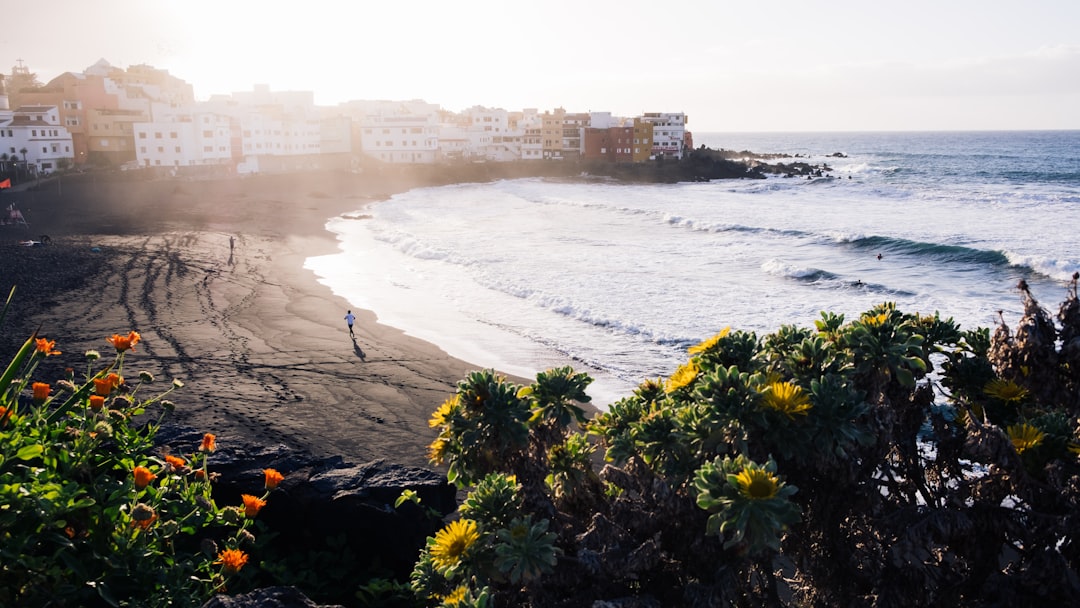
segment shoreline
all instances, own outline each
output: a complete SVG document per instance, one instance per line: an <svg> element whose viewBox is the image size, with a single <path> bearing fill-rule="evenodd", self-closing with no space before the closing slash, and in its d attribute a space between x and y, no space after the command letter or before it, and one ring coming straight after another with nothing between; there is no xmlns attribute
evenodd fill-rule
<svg viewBox="0 0 1080 608"><path fill-rule="evenodd" d="M319 456L339 456L354 462L380 460L430 469L425 450L435 434L426 424L433 410L454 392L457 382L479 367L451 356L435 345L378 322L374 311L359 309L333 293L304 263L308 257L337 252L337 237L326 229L327 220L418 185L403 179L309 173L217 181L108 180L96 175L64 180L62 193L46 188L20 193L18 204L32 226L19 233L6 226L0 240L6 262L0 265L0 289L22 281L2 333L5 347L20 343L37 328L65 353L42 363L36 377L54 383L66 369L85 370L83 352L94 348L108 357L106 336L134 329L144 340L125 359L125 374L132 376L145 369L160 380L144 389L153 394L177 377L186 385L169 396L177 406L171 422L218 435L221 444L283 445ZM21 247L13 243L26 234L49 234L53 243L44 247ZM356 341L350 340L343 316L350 307L357 316ZM79 259L87 264L82 281L54 271L58 268L77 268Z"/></svg>
<svg viewBox="0 0 1080 608"><path fill-rule="evenodd" d="M587 392L593 398L589 405L603 411L609 404L632 393L636 385L621 380L599 368L517 334L494 330L473 318L445 307L436 312L412 305L412 287L397 285L396 279L385 283L381 278L385 273L381 254L374 252L379 244L363 230L349 227L355 222L372 221L375 205L388 204L388 200L370 201L359 211L345 213L343 222L335 222L340 216L328 218L327 229L334 240L335 248L332 252L308 257L303 266L316 276L316 280L340 298L348 300L351 293L356 300L353 304L374 312L378 323L394 327L409 335L432 344L456 358L476 363L479 367L496 369L511 376L533 379L538 372L568 365L594 379Z"/></svg>

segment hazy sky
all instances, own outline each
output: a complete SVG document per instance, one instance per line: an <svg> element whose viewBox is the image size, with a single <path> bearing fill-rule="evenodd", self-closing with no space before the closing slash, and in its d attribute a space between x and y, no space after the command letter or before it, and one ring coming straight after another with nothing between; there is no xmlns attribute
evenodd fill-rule
<svg viewBox="0 0 1080 608"><path fill-rule="evenodd" d="M744 131L1080 129L1080 0L947 0L892 2L869 0L792 1L666 0L459 0L427 1L314 0L282 2L271 0L56 0L39 6L23 3L5 13L5 26L0 29L0 71L7 73L19 58L43 83L66 71L82 71L102 57L121 69L144 62L192 83L197 100L267 84L274 90L311 90L320 106L355 99L423 99L456 112L471 106L608 111L624 117L651 111L686 111L691 131Z"/></svg>

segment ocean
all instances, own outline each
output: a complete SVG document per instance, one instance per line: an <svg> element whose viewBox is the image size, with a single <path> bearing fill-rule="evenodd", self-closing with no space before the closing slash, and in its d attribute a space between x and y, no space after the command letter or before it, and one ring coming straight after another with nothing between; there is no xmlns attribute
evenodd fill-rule
<svg viewBox="0 0 1080 608"><path fill-rule="evenodd" d="M726 327L765 335L785 324L811 327L822 311L842 313L851 320L878 303L894 302L901 311L950 316L964 328L995 326L1000 312L1013 327L1023 308L1016 283L1025 278L1038 300L1055 314L1072 273L1080 271L1080 131L1035 132L817 133L695 133L694 146L798 155L775 162L803 161L830 167L822 178L783 177L656 185L526 179L416 189L326 223L339 240L340 253L309 258L304 266L353 306L374 311L381 323L397 327L473 364L527 377L554 366L569 365L594 377L589 394L600 408L629 394L644 379L666 377L687 359L686 349Z"/></svg>

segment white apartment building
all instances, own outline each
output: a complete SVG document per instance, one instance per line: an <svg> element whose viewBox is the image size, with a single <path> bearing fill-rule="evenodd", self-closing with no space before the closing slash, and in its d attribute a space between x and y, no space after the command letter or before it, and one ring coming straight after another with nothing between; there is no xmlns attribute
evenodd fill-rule
<svg viewBox="0 0 1080 608"><path fill-rule="evenodd" d="M468 140L468 156L501 162L519 160L522 156L521 146L524 134L521 130L510 128L510 113L503 109L474 106L460 113L460 122Z"/></svg>
<svg viewBox="0 0 1080 608"><path fill-rule="evenodd" d="M136 158L140 167L164 167L174 169L185 167L232 164L233 158L231 127L229 117L211 112L194 111L189 113L177 112L170 113L158 112L159 118L152 122L135 123L134 128Z"/></svg>
<svg viewBox="0 0 1080 608"><path fill-rule="evenodd" d="M362 152L377 160L388 163L406 163L429 164L439 160L439 109L437 105L420 102L375 102L365 109L366 113L360 119L360 139Z"/></svg>
<svg viewBox="0 0 1080 608"><path fill-rule="evenodd" d="M9 109L7 95L0 93L0 155L24 161L28 170L36 174L48 174L72 164L74 160L72 136L61 123L59 108L55 106L25 106L13 111Z"/></svg>
<svg viewBox="0 0 1080 608"><path fill-rule="evenodd" d="M543 120L536 108L526 108L521 112L511 114L510 129L521 134L520 155L521 160L543 160Z"/></svg>
<svg viewBox="0 0 1080 608"><path fill-rule="evenodd" d="M685 153L684 144L688 119L684 113L646 113L640 118L644 122L650 122L653 126L653 136L652 153L653 157L667 156L681 159Z"/></svg>

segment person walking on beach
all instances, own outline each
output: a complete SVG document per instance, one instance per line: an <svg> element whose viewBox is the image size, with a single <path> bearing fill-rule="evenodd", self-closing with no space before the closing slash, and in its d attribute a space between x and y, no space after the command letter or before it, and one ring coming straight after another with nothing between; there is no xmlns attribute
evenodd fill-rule
<svg viewBox="0 0 1080 608"><path fill-rule="evenodd" d="M351 312L351 310L348 310L344 318L346 320L348 327L350 336L354 338L354 332L353 327L356 317Z"/></svg>

